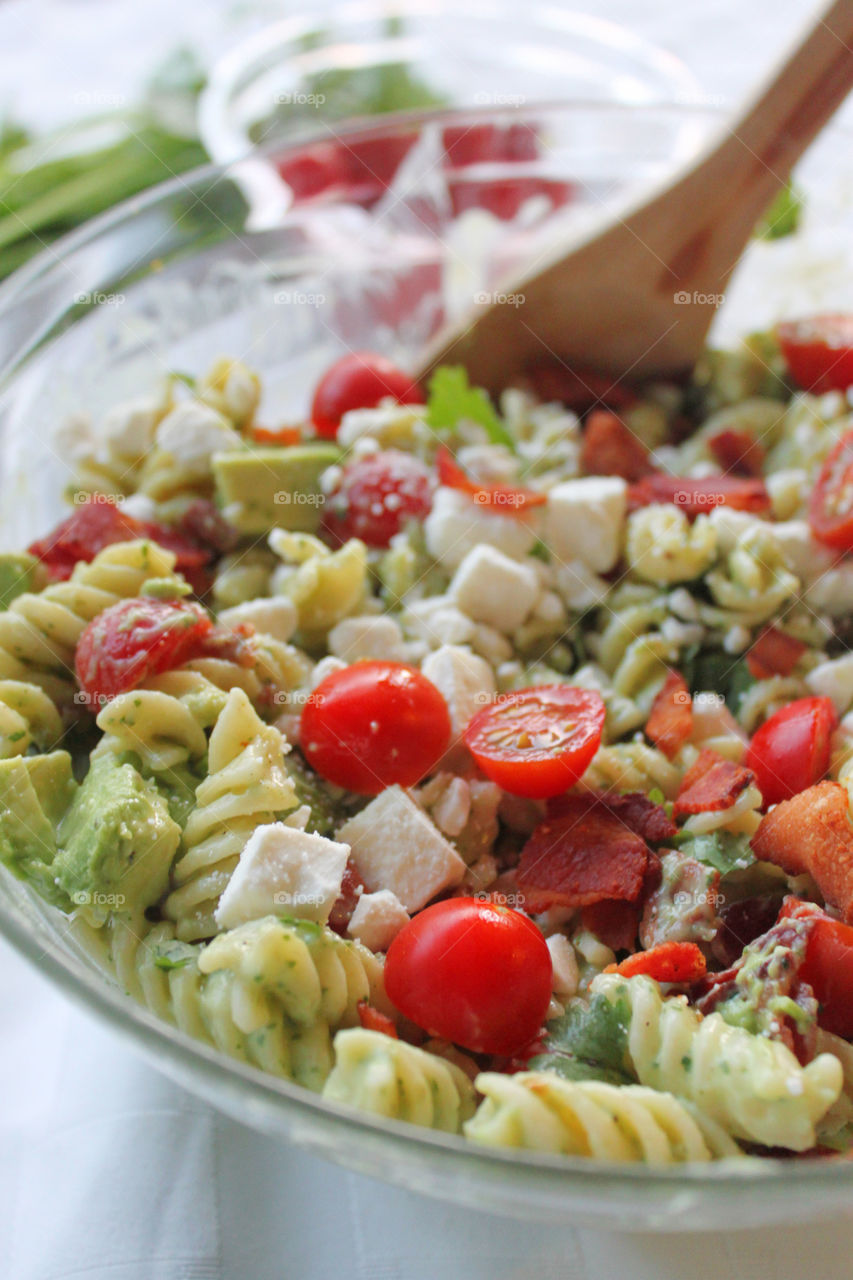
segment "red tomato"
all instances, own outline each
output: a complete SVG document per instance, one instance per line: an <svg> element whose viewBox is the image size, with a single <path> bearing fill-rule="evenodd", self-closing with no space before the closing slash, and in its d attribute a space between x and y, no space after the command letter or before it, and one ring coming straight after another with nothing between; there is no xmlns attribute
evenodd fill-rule
<svg viewBox="0 0 853 1280"><path fill-rule="evenodd" d="M328 675L314 690L301 713L300 746L310 766L328 781L358 793L373 795L394 784L412 787L437 765L447 747L452 729L447 705L436 687L416 669L396 662L363 661Z"/></svg>
<svg viewBox="0 0 853 1280"><path fill-rule="evenodd" d="M212 546L200 545L201 539L151 522L143 522L122 512L114 502L93 496L78 507L76 511L44 538L33 543L28 550L46 566L52 580L67 580L77 562L89 562L105 547L120 542L149 538L176 554L176 569L185 575L195 589L206 584L197 576L213 559ZM210 507L211 504L194 503L188 511L187 516L198 506ZM216 514L221 525L225 524ZM188 524L187 534L192 533Z"/></svg>
<svg viewBox="0 0 853 1280"><path fill-rule="evenodd" d="M435 904L418 913L395 938L389 949L384 972L387 994L402 1014L430 1033L477 1052L509 1056L522 1049L540 1030L550 1001L552 968L549 950L539 929L523 913L486 901L470 898L452 898Z"/></svg>
<svg viewBox="0 0 853 1280"><path fill-rule="evenodd" d="M779 324L776 330L783 357L794 380L803 389L818 393L834 390L844 391L853 384L853 314L824 314Z"/></svg>
<svg viewBox="0 0 853 1280"><path fill-rule="evenodd" d="M392 538L411 519L425 519L431 508L434 483L429 469L414 456L396 450L389 450L357 459L345 466L339 486L328 496L324 512L323 531L334 545L339 545L351 537L359 538L371 547L387 548Z"/></svg>
<svg viewBox="0 0 853 1280"><path fill-rule="evenodd" d="M360 1000L357 1005L357 1010L361 1027L365 1029L381 1033L397 1040L398 1034L394 1022L388 1016L372 1006L365 1000Z"/></svg>
<svg viewBox="0 0 853 1280"><path fill-rule="evenodd" d="M196 654L212 629L211 620L200 605L186 601L139 598L120 601L97 616L84 630L76 647L75 668L80 687L93 705L98 706L119 694L133 689L150 676L174 668Z"/></svg>
<svg viewBox="0 0 853 1280"><path fill-rule="evenodd" d="M846 1038L853 1038L853 928L826 915L817 920L810 934L804 963L800 971L801 979L810 984L820 1005L819 1023L824 1029Z"/></svg>
<svg viewBox="0 0 853 1280"><path fill-rule="evenodd" d="M531 798L546 798L561 794L574 784L586 770L600 744L605 717L605 707L599 693L566 685L542 685L504 695L475 715L465 730L464 741L484 773L509 793Z"/></svg>
<svg viewBox="0 0 853 1280"><path fill-rule="evenodd" d="M352 409L376 407L387 396L401 404L422 404L424 400L422 391L414 381L385 357L369 352L358 352L342 357L327 370L316 387L311 412L311 418L318 435L324 438L335 439L343 415Z"/></svg>
<svg viewBox="0 0 853 1280"><path fill-rule="evenodd" d="M809 510L809 523L815 536L828 545L842 551L853 551L853 429L845 433L831 451L820 470L810 501Z"/></svg>
<svg viewBox="0 0 853 1280"><path fill-rule="evenodd" d="M445 446L440 446L436 460L438 478L441 485L469 494L480 505L500 509L503 514L512 515L519 514L530 508L543 505L547 502L547 494L521 487L493 484L482 485L472 480L458 464Z"/></svg>
<svg viewBox="0 0 853 1280"><path fill-rule="evenodd" d="M808 697L794 701L771 716L754 734L748 748L745 765L752 770L766 806L788 799L818 782L827 772L830 761L830 737L839 722L832 702L827 697Z"/></svg>

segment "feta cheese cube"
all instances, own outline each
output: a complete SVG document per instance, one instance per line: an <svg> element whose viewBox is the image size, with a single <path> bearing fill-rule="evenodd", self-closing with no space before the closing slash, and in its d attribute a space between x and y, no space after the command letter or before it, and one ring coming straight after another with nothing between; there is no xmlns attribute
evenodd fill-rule
<svg viewBox="0 0 853 1280"><path fill-rule="evenodd" d="M595 573L606 573L615 566L621 554L622 535L627 509L627 484L622 478L593 476L570 480L557 485L549 492L546 510L544 540L552 555L564 563L579 560Z"/></svg>
<svg viewBox="0 0 853 1280"><path fill-rule="evenodd" d="M155 440L157 448L172 455L179 464L189 467L202 467L208 465L213 454L220 451L232 450L240 447L241 438L218 412L197 401L186 401L179 404L164 417L157 428Z"/></svg>
<svg viewBox="0 0 853 1280"><path fill-rule="evenodd" d="M848 653L836 659L820 663L806 675L805 681L815 695L829 697L841 717L853 706L853 653Z"/></svg>
<svg viewBox="0 0 853 1280"><path fill-rule="evenodd" d="M510 516L478 506L470 496L457 490L442 486L435 493L432 508L424 523L424 534L427 550L449 570L455 569L470 551L479 544L493 546L512 558L518 559L529 553L535 544L537 535L536 517Z"/></svg>
<svg viewBox="0 0 853 1280"><path fill-rule="evenodd" d="M348 934L373 951L386 951L395 937L409 920L409 915L394 893L389 890L382 890L372 893L363 893L358 900L347 929Z"/></svg>
<svg viewBox="0 0 853 1280"><path fill-rule="evenodd" d="M393 618L386 616L356 616L343 619L328 633L328 648L332 654L351 663L363 659L374 659L387 661L402 662L407 659L407 651L400 626Z"/></svg>
<svg viewBox="0 0 853 1280"><path fill-rule="evenodd" d="M583 612L599 604L604 600L610 589L609 584L589 568L583 561L575 559L557 566L555 574L556 586L565 604L572 610Z"/></svg>
<svg viewBox="0 0 853 1280"><path fill-rule="evenodd" d="M576 954L570 942L563 934L555 933L546 940L552 963L552 990L557 997L570 998L576 994L579 983L579 972Z"/></svg>
<svg viewBox="0 0 853 1280"><path fill-rule="evenodd" d="M404 625L409 633L427 642L432 648L444 645L462 645L472 640L476 629L474 622L468 617L446 595L429 597L408 605L403 617Z"/></svg>
<svg viewBox="0 0 853 1280"><path fill-rule="evenodd" d="M113 407L105 416L99 433L104 441L114 453L135 459L140 458L149 451L153 443L157 427L168 407L165 396L142 398L121 403Z"/></svg>
<svg viewBox="0 0 853 1280"><path fill-rule="evenodd" d="M351 846L353 859L368 890L390 889L410 913L420 909L442 890L460 882L465 874L465 863L428 817L402 788L396 785L382 792L360 812L346 822L337 834L338 838Z"/></svg>
<svg viewBox="0 0 853 1280"><path fill-rule="evenodd" d="M422 672L439 690L447 704L450 715L453 735L457 737L461 735L472 717L486 705L492 701L496 691L495 678L491 667L484 659L459 646L453 645L443 645L424 659L421 668Z"/></svg>
<svg viewBox="0 0 853 1280"><path fill-rule="evenodd" d="M334 903L340 894L344 871L350 851L348 845L278 822L257 827L243 849L237 866L219 901L215 914L216 923L223 929L229 929L270 914L285 914L326 924Z"/></svg>
<svg viewBox="0 0 853 1280"><path fill-rule="evenodd" d="M463 613L477 622L484 623L506 634L516 631L530 614L537 602L540 592L537 575L529 566L512 559L490 545L478 545L469 552L457 569L447 592Z"/></svg>
<svg viewBox="0 0 853 1280"><path fill-rule="evenodd" d="M242 603L222 611L218 615L220 623L230 628L245 623L251 624L258 632L268 635L284 643L290 639L298 624L298 611L293 601L284 597L262 597Z"/></svg>

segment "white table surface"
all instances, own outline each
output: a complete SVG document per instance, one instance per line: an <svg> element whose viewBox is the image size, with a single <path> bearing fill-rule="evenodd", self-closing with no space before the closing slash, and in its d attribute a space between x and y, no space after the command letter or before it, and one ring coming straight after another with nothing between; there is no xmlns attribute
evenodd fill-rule
<svg viewBox="0 0 853 1280"><path fill-rule="evenodd" d="M716 1280L721 1274L743 1280L835 1280L850 1273L853 1221L805 1228L659 1237L511 1223L425 1199L347 1172L265 1139L222 1117L166 1080L82 1011L69 1003L0 941L0 1280L435 1280L616 1280ZM79 112L80 93L128 94L143 81L153 62L183 39L213 55L234 33L257 25L261 16L293 11L293 4L218 4L208 0L7 0L0 4L0 105L35 123L52 124ZM709 94L735 100L793 34L812 8L805 0L694 1L588 0L571 6L623 22L682 57Z"/></svg>

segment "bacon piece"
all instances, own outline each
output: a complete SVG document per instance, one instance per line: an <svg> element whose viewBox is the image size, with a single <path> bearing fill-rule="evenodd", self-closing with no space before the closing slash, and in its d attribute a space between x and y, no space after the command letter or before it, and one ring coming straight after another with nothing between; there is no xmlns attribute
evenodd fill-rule
<svg viewBox="0 0 853 1280"><path fill-rule="evenodd" d="M349 923L362 892L365 888L364 882L353 859L348 857L343 876L340 895L332 907L328 923L330 928L341 936L345 936Z"/></svg>
<svg viewBox="0 0 853 1280"><path fill-rule="evenodd" d="M586 475L619 476L631 484L654 470L646 447L617 415L607 410L597 409L590 412L584 429L581 452L581 468Z"/></svg>
<svg viewBox="0 0 853 1280"><path fill-rule="evenodd" d="M392 1038L398 1038L397 1029L391 1018L372 1006L365 999L357 1002L357 1011L361 1027L370 1030L382 1033Z"/></svg>
<svg viewBox="0 0 853 1280"><path fill-rule="evenodd" d="M471 479L443 445L438 451L436 462L438 478L441 485L458 490L469 495L480 506L499 508L504 515L519 515L531 508L544 505L547 501L546 493L525 488L496 484L479 484Z"/></svg>
<svg viewBox="0 0 853 1280"><path fill-rule="evenodd" d="M691 736L693 729L692 699L686 682L679 672L670 670L667 675L664 684L654 699L645 730L646 735L670 760L676 755L680 748Z"/></svg>
<svg viewBox="0 0 853 1280"><path fill-rule="evenodd" d="M674 503L691 519L720 505L758 514L771 510L770 497L763 480L733 476L714 476L698 478L680 477L658 472L642 478L629 488L629 511L652 504Z"/></svg>
<svg viewBox="0 0 853 1280"><path fill-rule="evenodd" d="M617 965L608 965L604 972L615 972L625 977L646 975L661 983L691 984L703 978L707 971L706 959L698 945L692 942L671 942L662 943L650 950L637 952Z"/></svg>
<svg viewBox="0 0 853 1280"><path fill-rule="evenodd" d="M638 394L626 385L611 377L586 368L574 369L554 363L540 363L527 370L528 378L539 400L560 402L581 415L597 407L615 410L629 407L637 401Z"/></svg>
<svg viewBox="0 0 853 1280"><path fill-rule="evenodd" d="M708 445L717 462L725 471L748 477L761 477L766 451L749 431L727 428L718 432L709 438Z"/></svg>
<svg viewBox="0 0 853 1280"><path fill-rule="evenodd" d="M640 918L640 911L637 905L629 902L610 900L605 900L583 907L581 914L582 926L613 951L633 950L636 944Z"/></svg>
<svg viewBox="0 0 853 1280"><path fill-rule="evenodd" d="M610 899L636 903L642 891L651 853L645 841L629 829L621 819L593 796L575 795L562 797L559 816L547 818L536 827L523 848L517 872L518 885L530 902L535 901L537 911L552 905L580 907Z"/></svg>
<svg viewBox="0 0 853 1280"><path fill-rule="evenodd" d="M803 642L771 625L765 628L755 640L746 656L746 664L751 675L756 679L764 679L776 676L790 676L807 647Z"/></svg>
<svg viewBox="0 0 853 1280"><path fill-rule="evenodd" d="M853 830L849 816L849 803L847 789L835 782L823 781L776 805L764 816L750 843L757 859L773 862L790 875L811 874L826 900L839 911L847 924L853 924Z"/></svg>
<svg viewBox="0 0 853 1280"><path fill-rule="evenodd" d="M729 808L755 779L751 770L725 759L717 752L710 748L704 748L684 777L673 810L673 817L678 818L693 814Z"/></svg>
<svg viewBox="0 0 853 1280"><path fill-rule="evenodd" d="M632 832L651 844L659 844L672 839L677 833L677 828L662 805L657 804L643 792L629 792L623 793L592 790L585 794L587 800L603 806L615 816ZM577 796L569 794L552 798L547 803L547 813L549 817L558 817L567 812L574 813Z"/></svg>

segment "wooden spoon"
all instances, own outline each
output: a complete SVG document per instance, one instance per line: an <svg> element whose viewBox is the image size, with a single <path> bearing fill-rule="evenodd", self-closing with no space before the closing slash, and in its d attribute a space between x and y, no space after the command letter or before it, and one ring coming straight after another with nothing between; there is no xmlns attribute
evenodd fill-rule
<svg viewBox="0 0 853 1280"><path fill-rule="evenodd" d="M596 370L618 379L680 374L691 369L702 350L718 301L760 217L789 177L792 167L853 87L853 0L837 0L821 14L760 93L711 145L667 186L612 224L527 276L507 283L501 289L514 303L481 307L461 324L440 334L418 373L423 378L439 363L464 364L472 382L496 393L534 364L551 363Z"/></svg>

